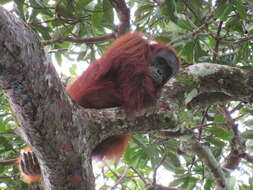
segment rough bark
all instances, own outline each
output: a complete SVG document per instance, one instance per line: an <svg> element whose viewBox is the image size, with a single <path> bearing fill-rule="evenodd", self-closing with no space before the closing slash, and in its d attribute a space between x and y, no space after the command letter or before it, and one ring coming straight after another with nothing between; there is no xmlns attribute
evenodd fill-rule
<svg viewBox="0 0 253 190"><path fill-rule="evenodd" d="M172 102L176 102L179 106L187 106L188 108L192 108L196 106L200 106L204 107L216 103L222 103L233 100L238 101L253 102L253 70L245 70L234 67L209 63L200 63L198 64L192 65L181 71L177 76L175 81L168 85L167 89L163 93L163 98L172 100Z"/></svg>
<svg viewBox="0 0 253 190"><path fill-rule="evenodd" d="M87 130L88 120L83 111L72 104L72 103L66 94L55 70L51 63L47 59L38 38L30 28L18 18L8 12L0 7L0 86L9 100L13 110L16 114L20 127L20 133L26 142L33 147L38 157L43 172L45 189L93 189L94 183L90 159L89 142L80 143L84 140L79 138L80 133L88 139L92 134ZM86 180L82 183L73 183L69 178L70 175L82 175ZM72 149L64 152L64 145L73 145ZM85 158L82 151L84 147L87 149ZM82 163L86 163L85 168L82 168ZM83 127L79 127L82 123ZM81 148L78 144L82 144Z"/></svg>

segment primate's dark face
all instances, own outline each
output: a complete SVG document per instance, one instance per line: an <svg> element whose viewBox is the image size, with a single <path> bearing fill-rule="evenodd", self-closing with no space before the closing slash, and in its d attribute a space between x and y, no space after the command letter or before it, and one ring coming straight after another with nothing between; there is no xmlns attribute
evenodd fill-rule
<svg viewBox="0 0 253 190"><path fill-rule="evenodd" d="M175 54L173 52L162 50L155 55L151 57L150 62L149 68L150 76L153 78L155 85L160 86L164 84L173 76L174 76L178 69L179 65L179 61Z"/></svg>

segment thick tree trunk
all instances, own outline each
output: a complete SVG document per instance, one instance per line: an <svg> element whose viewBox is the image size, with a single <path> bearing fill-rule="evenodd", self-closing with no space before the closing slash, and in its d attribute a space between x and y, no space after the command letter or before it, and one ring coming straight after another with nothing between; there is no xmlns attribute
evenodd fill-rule
<svg viewBox="0 0 253 190"><path fill-rule="evenodd" d="M69 98L66 94L63 87L53 66L47 59L38 38L32 30L22 21L2 8L0 9L0 86L4 93L8 98L19 123L19 130L21 135L28 144L32 146L39 159L44 178L44 187L49 190L58 189L94 189L94 180L92 171L90 155L92 146L87 142L83 143L83 139L87 139L92 135L86 127L89 123L85 113L80 109L73 105ZM69 176L81 176L85 179L80 182L73 181ZM85 146L86 152L83 152Z"/></svg>

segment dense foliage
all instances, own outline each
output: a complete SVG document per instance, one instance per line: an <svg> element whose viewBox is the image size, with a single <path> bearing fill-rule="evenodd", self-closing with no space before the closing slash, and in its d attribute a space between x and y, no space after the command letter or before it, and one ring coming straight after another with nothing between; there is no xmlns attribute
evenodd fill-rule
<svg viewBox="0 0 253 190"><path fill-rule="evenodd" d="M171 44L177 51L182 60L182 69L193 64L205 62L226 65L243 69L253 69L253 0L224 0L218 1L206 0L129 0L125 3L130 10L130 30L136 30L142 32L155 39ZM100 56L113 40L117 33L119 24L124 25L119 16L125 14L124 10L116 9L109 0L17 0L13 1L7 0L0 0L0 4L5 6L22 19L38 34L46 50L59 70L68 68L68 72L61 75L64 81L70 73L73 78L81 71L76 71L82 65L91 62ZM215 188L215 183L205 165L197 156L190 153L180 146L181 139L162 137L152 134L135 134L122 161L113 165L103 165L96 175L98 179L104 179L97 181L97 187L103 189L144 189L149 184L156 182L165 186L172 186L184 189L203 189L207 190ZM253 140L253 108L250 102L231 101L218 104L184 109L180 114L185 126L195 131L200 141L208 146L217 160L224 169L227 182L231 189L249 190L253 188L252 178L253 166L253 155L252 150ZM0 93L0 156L2 161L17 157L21 148L25 146L22 140L16 135L19 125L5 97ZM0 189L27 189L27 185L20 180L16 165L6 165L0 161Z"/></svg>

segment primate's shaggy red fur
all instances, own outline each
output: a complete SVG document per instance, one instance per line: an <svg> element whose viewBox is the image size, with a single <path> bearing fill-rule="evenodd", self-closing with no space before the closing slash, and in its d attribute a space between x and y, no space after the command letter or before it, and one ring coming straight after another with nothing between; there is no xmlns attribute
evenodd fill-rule
<svg viewBox="0 0 253 190"><path fill-rule="evenodd" d="M162 50L172 52L176 55L173 49L165 44L157 43L151 43L147 40L139 33L129 33L118 39L113 43L102 57L90 65L74 83L67 88L67 91L72 98L80 105L86 108L96 108L100 109L103 108L116 107L120 106L122 108L128 113L139 111L155 104L157 97L157 92L161 90L162 85L154 87L152 79L150 76L148 68L149 64L149 58L155 55Z"/></svg>
<svg viewBox="0 0 253 190"><path fill-rule="evenodd" d="M121 37L114 42L102 56L101 58L91 64L67 89L68 94L72 97L72 99L85 108L96 108L98 109L114 107L120 107L128 114L134 115L135 113L155 104L157 99L158 93L161 89L164 83L157 83L152 77L149 68L152 59L160 52L165 52L174 58L177 70L179 66L179 60L174 50L169 46L161 43L148 41L141 33L130 33ZM95 149L93 153L94 156L100 159L116 159L122 156L130 139L130 135L119 135L110 137L99 144ZM167 61L167 58L163 58Z"/></svg>
<svg viewBox="0 0 253 190"><path fill-rule="evenodd" d="M149 72L148 68L150 60L149 58L155 55L162 50L171 52L177 57L176 53L171 47L161 43L150 43L141 33L129 33L118 39L110 46L106 53L103 54L101 58L91 64L74 82L67 89L68 94L80 105L86 108L100 108L121 107L127 113L131 114L142 110L155 104L157 99L157 95L164 84L155 87ZM94 157L109 159L121 157L125 150L130 139L130 135L120 135L111 137L102 142L94 151ZM179 59L177 58L178 64L179 64Z"/></svg>

